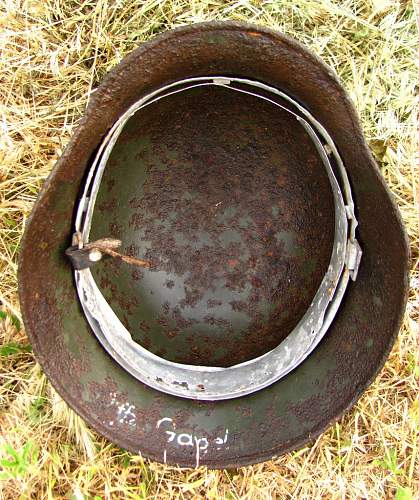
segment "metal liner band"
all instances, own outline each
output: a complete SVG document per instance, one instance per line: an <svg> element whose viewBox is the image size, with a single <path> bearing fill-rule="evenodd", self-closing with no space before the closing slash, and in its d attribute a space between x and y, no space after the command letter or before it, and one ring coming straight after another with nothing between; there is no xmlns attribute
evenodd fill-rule
<svg viewBox="0 0 419 500"><path fill-rule="evenodd" d="M233 91L246 93L269 102L293 115L304 128L313 142L325 166L333 193L335 213L334 242L328 269L308 309L292 332L274 349L254 359L227 368L189 365L172 362L157 356L136 343L103 296L96 283L89 268L74 271L78 295L87 320L101 344L118 363L135 378L155 389L180 397L202 400L222 400L240 397L261 390L283 377L298 366L316 347L327 331L337 312L350 279L355 281L362 253L355 236L357 224L350 185L344 165L330 136L322 126L307 110L288 95L277 89L260 82L246 79L220 76L209 76L180 80L150 93L132 105L116 122L105 137L90 168L76 214L75 231L81 235L81 246L88 243L95 203L104 170L112 150L125 124L132 115L143 108L171 95L201 86L219 86Z"/></svg>

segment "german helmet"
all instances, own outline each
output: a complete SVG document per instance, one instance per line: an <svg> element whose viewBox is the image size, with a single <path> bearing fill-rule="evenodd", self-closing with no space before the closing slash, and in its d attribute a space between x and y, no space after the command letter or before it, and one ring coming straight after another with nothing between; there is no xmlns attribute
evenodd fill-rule
<svg viewBox="0 0 419 500"><path fill-rule="evenodd" d="M96 430L121 447L157 461L185 466L233 467L259 462L299 447L322 432L358 399L380 370L396 338L406 301L408 258L407 238L397 209L364 140L354 108L331 70L301 44L279 33L253 25L215 22L188 26L169 31L140 46L107 75L92 97L83 119L42 190L26 228L21 249L19 267L20 296L24 321L37 358L51 381L64 400Z"/></svg>

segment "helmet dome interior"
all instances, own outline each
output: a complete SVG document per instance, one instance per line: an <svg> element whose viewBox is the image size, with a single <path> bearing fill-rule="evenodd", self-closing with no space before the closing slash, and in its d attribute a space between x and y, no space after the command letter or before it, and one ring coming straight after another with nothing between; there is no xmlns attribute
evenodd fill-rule
<svg viewBox="0 0 419 500"><path fill-rule="evenodd" d="M113 149L104 172L94 210L90 240L111 237L122 240L123 253L153 262L153 269L144 269L113 259L104 259L92 267L92 273L101 291L134 340L152 352L171 361L196 365L229 366L252 359L273 349L291 332L308 308L328 267L333 244L334 224L333 196L327 173L314 145L305 130L291 114L256 97L217 86L190 89L155 102L134 114L126 124Z"/></svg>

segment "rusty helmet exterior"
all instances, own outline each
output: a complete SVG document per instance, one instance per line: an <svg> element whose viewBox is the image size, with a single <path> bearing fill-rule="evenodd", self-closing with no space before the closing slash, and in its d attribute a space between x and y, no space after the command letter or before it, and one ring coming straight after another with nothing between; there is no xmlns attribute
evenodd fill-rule
<svg viewBox="0 0 419 500"><path fill-rule="evenodd" d="M20 296L25 324L39 362L63 398L99 432L124 448L159 461L187 466L228 467L258 462L298 447L321 432L357 400L381 367L397 335L406 300L408 247L400 216L368 150L351 103L335 77L322 62L297 42L265 28L237 23L203 23L164 33L131 53L105 79L93 95L86 114L41 192L25 232L20 255Z"/></svg>

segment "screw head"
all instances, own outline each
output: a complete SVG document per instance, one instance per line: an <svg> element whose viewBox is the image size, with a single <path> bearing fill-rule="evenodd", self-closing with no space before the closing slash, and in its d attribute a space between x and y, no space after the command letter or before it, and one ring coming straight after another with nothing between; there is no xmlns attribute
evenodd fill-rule
<svg viewBox="0 0 419 500"><path fill-rule="evenodd" d="M102 259L102 254L99 250L95 249L94 249L89 252L89 260L93 262L96 262Z"/></svg>

